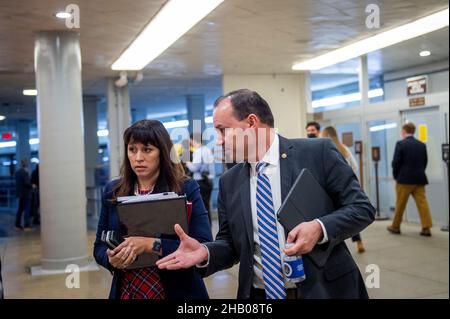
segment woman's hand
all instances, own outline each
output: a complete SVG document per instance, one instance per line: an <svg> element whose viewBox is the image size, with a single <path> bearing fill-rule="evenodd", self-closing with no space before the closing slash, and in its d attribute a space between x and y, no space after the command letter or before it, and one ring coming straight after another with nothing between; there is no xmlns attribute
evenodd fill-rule
<svg viewBox="0 0 450 319"><path fill-rule="evenodd" d="M107 249L107 254L109 262L113 267L119 269L123 269L127 267L131 264L133 263L137 256L130 247L127 247L127 248L116 251L117 248L113 250Z"/></svg>
<svg viewBox="0 0 450 319"><path fill-rule="evenodd" d="M114 252L117 253L122 250L126 248L130 248L133 253L137 256L138 256L145 252L150 253L154 252L153 251L152 249L154 241L154 238L147 237L143 237L133 236L132 237L128 237L118 246L114 249Z"/></svg>

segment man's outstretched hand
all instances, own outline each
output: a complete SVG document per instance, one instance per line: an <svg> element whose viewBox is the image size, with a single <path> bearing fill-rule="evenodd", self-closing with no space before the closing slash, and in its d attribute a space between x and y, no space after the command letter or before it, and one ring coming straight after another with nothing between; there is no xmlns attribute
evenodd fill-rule
<svg viewBox="0 0 450 319"><path fill-rule="evenodd" d="M208 259L208 252L206 248L196 240L188 236L183 230L180 225L176 224L173 228L180 239L180 243L179 247L176 251L169 255L157 261L156 264L159 269L175 270L189 268L204 261Z"/></svg>

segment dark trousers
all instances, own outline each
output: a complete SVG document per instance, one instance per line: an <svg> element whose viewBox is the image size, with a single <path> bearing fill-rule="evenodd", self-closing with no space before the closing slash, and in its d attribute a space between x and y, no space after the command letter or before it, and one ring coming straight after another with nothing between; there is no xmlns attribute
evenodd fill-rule
<svg viewBox="0 0 450 319"><path fill-rule="evenodd" d="M210 201L211 195L213 187L212 181L208 178L204 178L201 180L197 180L198 184L199 184L201 196L204 203L205 207L208 212L208 217L211 225Z"/></svg>
<svg viewBox="0 0 450 319"><path fill-rule="evenodd" d="M16 215L15 227L22 228L22 215L24 215L24 227L28 228L30 225L29 216L30 202L31 198L28 196L21 196L23 197L19 197L19 202L18 209Z"/></svg>
<svg viewBox="0 0 450 319"><path fill-rule="evenodd" d="M361 238L361 237L360 233L357 234L352 237L352 241L354 242L363 240Z"/></svg>
<svg viewBox="0 0 450 319"><path fill-rule="evenodd" d="M30 208L30 217L32 218L33 224L38 225L40 222L39 200L39 191L37 188L32 190L32 194Z"/></svg>

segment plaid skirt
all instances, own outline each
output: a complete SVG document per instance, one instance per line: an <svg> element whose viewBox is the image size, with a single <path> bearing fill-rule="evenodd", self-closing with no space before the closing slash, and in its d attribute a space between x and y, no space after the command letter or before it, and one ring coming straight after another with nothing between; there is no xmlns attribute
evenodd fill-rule
<svg viewBox="0 0 450 319"><path fill-rule="evenodd" d="M147 267L145 268L141 268L124 271L124 275L121 281L120 290L120 299L165 299L166 297L161 281L157 267Z"/></svg>

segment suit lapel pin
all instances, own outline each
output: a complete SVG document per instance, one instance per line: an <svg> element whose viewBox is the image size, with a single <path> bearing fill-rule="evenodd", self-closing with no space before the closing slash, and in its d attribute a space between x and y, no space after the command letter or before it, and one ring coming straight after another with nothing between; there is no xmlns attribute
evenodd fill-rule
<svg viewBox="0 0 450 319"><path fill-rule="evenodd" d="M284 152L281 156L283 159L287 158L287 154L285 153Z"/></svg>

